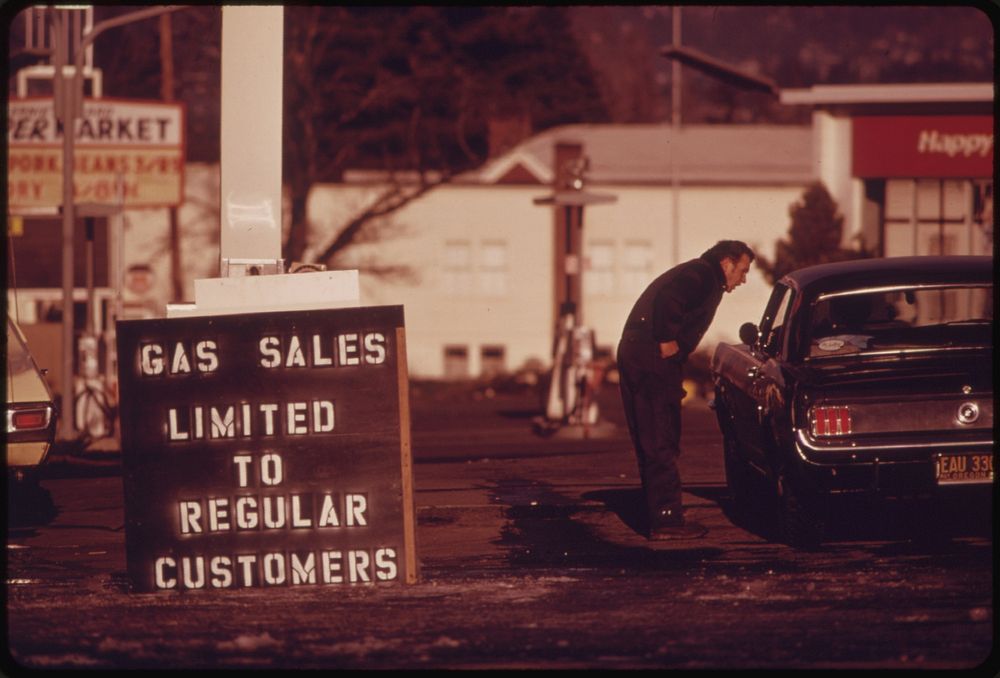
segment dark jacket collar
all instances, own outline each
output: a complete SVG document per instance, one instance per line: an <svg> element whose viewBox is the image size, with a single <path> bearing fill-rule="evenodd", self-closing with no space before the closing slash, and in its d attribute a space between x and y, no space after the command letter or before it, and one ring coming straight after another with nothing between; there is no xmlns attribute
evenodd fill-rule
<svg viewBox="0 0 1000 678"><path fill-rule="evenodd" d="M715 275L720 287L725 287L726 282L725 275L722 269L721 264L718 260L703 254L700 259L708 264Z"/></svg>

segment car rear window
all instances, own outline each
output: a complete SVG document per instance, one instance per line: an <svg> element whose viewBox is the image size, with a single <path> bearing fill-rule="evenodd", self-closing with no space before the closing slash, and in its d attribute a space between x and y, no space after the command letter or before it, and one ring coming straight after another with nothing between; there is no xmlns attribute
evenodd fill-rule
<svg viewBox="0 0 1000 678"><path fill-rule="evenodd" d="M919 286L889 288L822 295L815 302L811 313L809 357L818 357L909 348L959 347L990 345L993 316L993 285L934 287Z"/></svg>

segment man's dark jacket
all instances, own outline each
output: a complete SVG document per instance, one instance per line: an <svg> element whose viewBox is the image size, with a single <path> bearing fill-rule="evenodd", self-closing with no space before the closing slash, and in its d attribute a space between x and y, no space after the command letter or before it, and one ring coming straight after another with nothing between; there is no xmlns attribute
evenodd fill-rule
<svg viewBox="0 0 1000 678"><path fill-rule="evenodd" d="M652 373L663 379L675 381L678 397L684 396L680 386L680 366L695 349L712 321L725 289L725 277L719 262L703 256L678 265L662 274L652 281L636 302L627 319L619 348L619 367L638 378L640 372ZM661 358L658 344L677 340L679 353L668 359Z"/></svg>

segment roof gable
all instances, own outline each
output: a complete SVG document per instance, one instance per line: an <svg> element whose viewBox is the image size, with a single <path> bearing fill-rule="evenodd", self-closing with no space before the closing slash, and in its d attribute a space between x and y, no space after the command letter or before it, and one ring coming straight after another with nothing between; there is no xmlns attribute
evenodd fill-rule
<svg viewBox="0 0 1000 678"><path fill-rule="evenodd" d="M587 177L590 182L612 184L669 184L674 166L683 183L742 183L755 184L807 182L815 178L812 128L807 126L747 125L702 125L684 126L676 136L671 125L571 125L548 130L526 140L506 154L495 159L473 174L474 180L483 183L551 183L555 144L559 141L574 141L583 145L583 152L591 160Z"/></svg>
<svg viewBox="0 0 1000 678"><path fill-rule="evenodd" d="M506 169L505 173L498 177L493 183L500 184L526 184L537 185L545 183L535 174L523 164L519 162Z"/></svg>

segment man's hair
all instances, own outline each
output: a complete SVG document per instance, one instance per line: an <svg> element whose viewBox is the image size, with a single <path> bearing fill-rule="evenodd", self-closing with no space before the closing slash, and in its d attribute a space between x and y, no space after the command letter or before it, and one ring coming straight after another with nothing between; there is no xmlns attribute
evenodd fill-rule
<svg viewBox="0 0 1000 678"><path fill-rule="evenodd" d="M703 254L704 257L709 258L720 263L722 259L729 258L734 261L738 261L743 255L747 255L751 262L755 259L755 255L752 249L742 241L730 240L720 240Z"/></svg>

